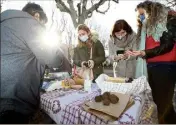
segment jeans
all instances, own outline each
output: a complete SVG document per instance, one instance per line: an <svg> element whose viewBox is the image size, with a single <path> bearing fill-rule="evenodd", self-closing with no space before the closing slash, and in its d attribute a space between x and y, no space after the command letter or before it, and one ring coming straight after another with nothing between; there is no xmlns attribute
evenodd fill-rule
<svg viewBox="0 0 176 125"><path fill-rule="evenodd" d="M157 105L159 122L163 120L167 123L176 123L176 114L174 111L173 103L172 103L174 92L174 88L176 81L176 63L149 63L148 66L148 73L149 83L152 90L152 93L154 101L156 104Z"/></svg>

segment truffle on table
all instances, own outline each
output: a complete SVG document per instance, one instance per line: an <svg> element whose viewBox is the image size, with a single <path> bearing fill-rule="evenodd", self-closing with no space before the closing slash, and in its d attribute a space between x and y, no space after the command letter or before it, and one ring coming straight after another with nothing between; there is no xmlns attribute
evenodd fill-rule
<svg viewBox="0 0 176 125"><path fill-rule="evenodd" d="M108 106L110 105L110 101L108 99L104 99L106 100L103 100L103 105Z"/></svg>
<svg viewBox="0 0 176 125"><path fill-rule="evenodd" d="M110 103L111 102L113 104L114 104L118 103L119 99L116 95L112 94L109 96Z"/></svg>
<svg viewBox="0 0 176 125"><path fill-rule="evenodd" d="M104 92L106 93L102 93L109 96L110 94L110 92Z"/></svg>
<svg viewBox="0 0 176 125"><path fill-rule="evenodd" d="M96 96L95 98L95 102L101 102L102 100L102 96L100 95L101 96Z"/></svg>
<svg viewBox="0 0 176 125"><path fill-rule="evenodd" d="M105 92L105 94L104 92L102 96L103 100L105 99L108 99L110 95L110 92Z"/></svg>

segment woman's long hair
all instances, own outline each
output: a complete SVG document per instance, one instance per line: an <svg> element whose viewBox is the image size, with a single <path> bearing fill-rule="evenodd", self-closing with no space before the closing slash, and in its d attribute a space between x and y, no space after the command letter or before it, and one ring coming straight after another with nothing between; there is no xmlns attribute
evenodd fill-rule
<svg viewBox="0 0 176 125"><path fill-rule="evenodd" d="M167 7L162 4L158 2L146 1L142 3L139 4L142 6L139 6L145 10L147 15L146 20L147 20L146 27L148 29L151 31L154 29L152 28L155 28L157 24L165 20L167 17L166 9L170 9L169 8L165 8ZM137 19L140 24L138 27L138 30L140 33L142 26L141 24L142 24L139 19ZM138 34L140 34L139 32Z"/></svg>

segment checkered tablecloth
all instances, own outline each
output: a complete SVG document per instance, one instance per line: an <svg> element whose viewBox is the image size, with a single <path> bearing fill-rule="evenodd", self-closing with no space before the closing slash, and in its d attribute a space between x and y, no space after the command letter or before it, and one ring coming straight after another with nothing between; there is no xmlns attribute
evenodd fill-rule
<svg viewBox="0 0 176 125"><path fill-rule="evenodd" d="M112 122L103 120L83 110L81 106L84 102L92 99L96 96L100 94L102 92L98 89L95 89L91 91L93 92L87 93L79 93L78 91L72 90L66 92L59 90L44 94L41 97L41 106L46 112L56 123L67 124L110 124ZM141 124L150 124L157 123L156 110L156 105L153 103L149 97L147 98L143 95L137 95L132 97L135 101L135 103L132 107L122 114L120 118L112 124L136 124L140 123ZM64 96L62 95L65 94Z"/></svg>
<svg viewBox="0 0 176 125"><path fill-rule="evenodd" d="M79 104L75 104L78 102L75 102L74 106L71 104L66 106L66 107L62 116L62 119L61 124L108 124L113 122L108 121L106 121L97 117L98 116L92 115L92 114L85 111L83 109L80 105L80 102ZM131 107L131 109L125 112L119 119L119 120L114 122L116 124L135 124L136 119L137 115L137 107L141 107L140 106L142 102L140 101L142 101L141 97L137 96L135 98L134 96L135 104L135 105ZM83 101L82 103L84 103Z"/></svg>
<svg viewBox="0 0 176 125"><path fill-rule="evenodd" d="M56 123L60 123L62 118L62 115L64 111L68 104L73 106L81 104L86 101L91 100L96 96L101 94L100 88L99 90L97 87L97 85L93 84L92 87L92 91L90 92L85 92L81 90L80 91L76 90L62 91L64 90L57 90L49 92L46 93L41 95L41 109L43 109Z"/></svg>

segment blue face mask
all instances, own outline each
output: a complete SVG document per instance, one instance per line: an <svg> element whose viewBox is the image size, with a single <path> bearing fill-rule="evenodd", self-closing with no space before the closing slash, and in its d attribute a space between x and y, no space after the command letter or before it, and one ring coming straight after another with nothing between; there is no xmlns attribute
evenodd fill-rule
<svg viewBox="0 0 176 125"><path fill-rule="evenodd" d="M141 17L140 18L140 19L142 23L144 19L145 21L145 15L143 14L139 16Z"/></svg>

